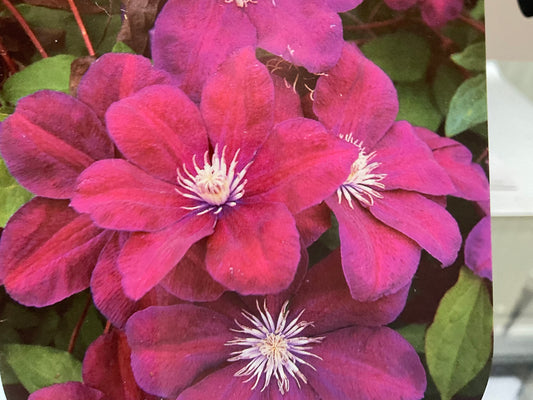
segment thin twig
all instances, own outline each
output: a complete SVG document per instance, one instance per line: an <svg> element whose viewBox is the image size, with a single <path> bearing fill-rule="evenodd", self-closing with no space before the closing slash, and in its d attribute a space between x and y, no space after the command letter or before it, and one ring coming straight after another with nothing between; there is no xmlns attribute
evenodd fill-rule
<svg viewBox="0 0 533 400"><path fill-rule="evenodd" d="M8 51L5 47L3 43L1 36L0 39L0 55L6 64L11 75L17 72L17 68L15 64L9 55Z"/></svg>
<svg viewBox="0 0 533 400"><path fill-rule="evenodd" d="M477 163L481 163L482 160L488 156L488 148L485 148L484 150L475 161Z"/></svg>
<svg viewBox="0 0 533 400"><path fill-rule="evenodd" d="M25 20L18 10L13 5L9 0L2 0L7 9L11 12L23 29L43 58L47 58L48 56L46 52L41 44Z"/></svg>
<svg viewBox="0 0 533 400"><path fill-rule="evenodd" d="M461 14L462 15L459 15L458 19L464 22L482 33L485 34L485 28L484 24L469 17Z"/></svg>
<svg viewBox="0 0 533 400"><path fill-rule="evenodd" d="M112 327L111 321L108 320L106 323L106 325L103 333L106 334L110 332Z"/></svg>
<svg viewBox="0 0 533 400"><path fill-rule="evenodd" d="M80 30L82 36L90 56L95 56L95 53L93 47L82 19L77 7L75 4L74 0L68 0L69 5Z"/></svg>
<svg viewBox="0 0 533 400"><path fill-rule="evenodd" d="M84 321L87 315L90 306L92 302L92 298L89 294L86 304L82 313L71 335L70 342L69 340L68 352L71 353L73 352L76 341Z"/></svg>

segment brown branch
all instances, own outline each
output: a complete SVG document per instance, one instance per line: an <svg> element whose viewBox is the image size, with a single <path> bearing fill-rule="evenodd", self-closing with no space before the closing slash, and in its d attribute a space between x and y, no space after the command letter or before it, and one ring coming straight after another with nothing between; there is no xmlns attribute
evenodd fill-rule
<svg viewBox="0 0 533 400"><path fill-rule="evenodd" d="M92 298L89 294L86 304L80 317L71 335L70 342L69 340L68 352L71 353L73 352L76 341L84 321L87 315L90 306L92 302Z"/></svg>
<svg viewBox="0 0 533 400"><path fill-rule="evenodd" d="M23 17L17 9L13 5L9 0L2 0L7 9L11 12L23 29L43 58L47 58L48 56L46 52L41 44Z"/></svg>
<svg viewBox="0 0 533 400"><path fill-rule="evenodd" d="M75 4L74 0L68 0L69 5L80 30L82 36L90 56L95 56L95 53L91 42L85 27L77 6Z"/></svg>
<svg viewBox="0 0 533 400"><path fill-rule="evenodd" d="M3 43L1 36L0 39L0 55L6 64L11 75L17 72L17 68L15 64L9 55L9 53L5 47Z"/></svg>
<svg viewBox="0 0 533 400"><path fill-rule="evenodd" d="M485 28L484 24L469 17L461 14L458 18L458 19L462 21L484 34L485 34Z"/></svg>

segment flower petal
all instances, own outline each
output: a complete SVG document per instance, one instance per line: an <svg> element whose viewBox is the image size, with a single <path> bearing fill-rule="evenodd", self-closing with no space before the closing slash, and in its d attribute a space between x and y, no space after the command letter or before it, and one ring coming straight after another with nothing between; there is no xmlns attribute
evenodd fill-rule
<svg viewBox="0 0 533 400"><path fill-rule="evenodd" d="M146 391L162 397L175 397L196 379L206 372L226 361L229 356L230 351L224 344L233 338L234 334L229 330L235 326L232 320L214 311L188 304L163 307L152 307L136 313L129 320L126 326L126 333L132 352L131 356L133 373L140 387Z"/></svg>
<svg viewBox="0 0 533 400"><path fill-rule="evenodd" d="M463 0L425 0L420 3L422 17L428 26L433 27L440 27L444 25L449 21L458 17L462 10L463 6Z"/></svg>
<svg viewBox="0 0 533 400"><path fill-rule="evenodd" d="M175 190L175 186L156 179L124 160L120 159L96 161L79 176L77 191L72 200L71 204L77 211L90 214L97 225L111 229L134 231L155 231L168 226L185 216L189 212L182 208L185 200Z"/></svg>
<svg viewBox="0 0 533 400"><path fill-rule="evenodd" d="M275 126L274 130L256 156L247 173L248 182L245 189L248 196L260 195L264 200L282 202L295 214L311 206L318 204L335 191L349 175L352 163L357 157L356 147L327 133L322 125L318 122L302 118L297 118L285 121Z"/></svg>
<svg viewBox="0 0 533 400"><path fill-rule="evenodd" d="M339 12L345 12L355 8L356 7L363 2L361 1L363 0L326 0L329 7L333 9L334 11Z"/></svg>
<svg viewBox="0 0 533 400"><path fill-rule="evenodd" d="M113 103L134 93L147 86L158 84L167 84L171 81L170 76L166 73L153 67L149 59L138 55L111 53L103 55L92 64L82 78L78 87L77 94L78 99L90 106L102 121L108 108Z"/></svg>
<svg viewBox="0 0 533 400"><path fill-rule="evenodd" d="M122 284L126 295L132 299L138 300L163 279L183 257L191 245L213 232L215 218L210 214L186 217L175 224L161 231L152 233L133 233L125 244L119 257L118 267L123 277Z"/></svg>
<svg viewBox="0 0 533 400"><path fill-rule="evenodd" d="M353 138L363 143L365 147L372 149L374 145L385 133L393 123L396 117L399 105L395 88L389 77L376 65L364 57L362 53L352 45L345 43L339 63L326 74L318 79L315 92L315 99L313 108L320 121L334 134L346 136L351 134Z"/></svg>
<svg viewBox="0 0 533 400"><path fill-rule="evenodd" d="M213 278L229 289L236 291L243 295L273 293L281 291L289 286L295 275L300 257L300 246L299 237L293 217L284 205L277 203L259 203L241 204L234 208L225 210L218 222L214 233L208 240L206 260L207 269Z"/></svg>
<svg viewBox="0 0 533 400"><path fill-rule="evenodd" d="M36 195L53 198L69 198L73 192L77 176L95 160L113 157L114 147L103 126L92 110L81 102L63 93L46 90L35 93L20 100L14 113L3 122L0 133L0 151L11 174L26 188Z"/></svg>
<svg viewBox="0 0 533 400"><path fill-rule="evenodd" d="M486 216L475 226L469 234L465 242L465 264L479 276L492 280L492 267L491 244L491 231L490 216Z"/></svg>
<svg viewBox="0 0 533 400"><path fill-rule="evenodd" d="M256 45L256 31L246 15L233 5L228 5L212 0L170 0L165 5L156 20L152 35L151 47L155 66L169 72L177 78L182 89L195 101L199 100L201 91L206 77L214 73L219 65L234 51L242 47Z"/></svg>
<svg viewBox="0 0 533 400"><path fill-rule="evenodd" d="M175 183L177 178L176 169L186 164L190 171L193 166L192 158L195 154L201 159L204 153L208 149L207 134L199 111L195 104L180 90L172 86L162 85L153 85L139 92L112 105L106 115L106 122L111 136L119 149L127 159L152 175L171 183Z"/></svg>
<svg viewBox="0 0 533 400"><path fill-rule="evenodd" d="M45 387L34 392L28 397L28 400L74 400L72 399L81 400L104 400L105 397L103 393L80 382L69 382L65 383L57 384L47 387Z"/></svg>
<svg viewBox="0 0 533 400"><path fill-rule="evenodd" d="M278 123L291 118L302 117L303 115L302 107L299 95L295 92L291 86L287 86L285 80L277 75L271 74L271 76L274 86L275 101L274 102L274 122Z"/></svg>
<svg viewBox="0 0 533 400"><path fill-rule="evenodd" d="M372 301L384 295L394 293L410 284L412 278L417 268L421 252L420 247L414 242L405 236L377 220L357 203L352 210L344 199L340 205L336 197L332 197L327 200L328 206L332 209L338 221L341 246L342 264L346 280L353 298L359 301Z"/></svg>
<svg viewBox="0 0 533 400"><path fill-rule="evenodd" d="M39 198L34 198L15 213L3 232L0 244L0 275L7 291L13 299L27 306L43 307L57 302L88 287L91 274L101 250L109 238L110 233L95 226L87 215L80 215L68 206L68 202Z"/></svg>
<svg viewBox="0 0 533 400"><path fill-rule="evenodd" d="M328 207L323 203L309 208L295 215L296 224L305 248L309 246L317 240L325 231L331 227L331 214Z"/></svg>
<svg viewBox="0 0 533 400"><path fill-rule="evenodd" d="M212 76L206 83L202 94L201 109L208 131L212 146L227 147L234 153L240 148L239 159L244 165L248 163L272 130L274 113L274 90L270 75L266 67L257 60L254 51L250 46L236 53L221 65L217 73Z"/></svg>

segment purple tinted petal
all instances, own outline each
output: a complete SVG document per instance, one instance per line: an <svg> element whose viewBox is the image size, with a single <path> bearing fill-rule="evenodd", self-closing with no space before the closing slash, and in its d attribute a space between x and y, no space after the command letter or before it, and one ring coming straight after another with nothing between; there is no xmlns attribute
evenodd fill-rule
<svg viewBox="0 0 533 400"><path fill-rule="evenodd" d="M234 208L225 210L217 223L214 234L208 239L206 261L207 269L213 278L229 289L236 291L243 295L273 293L286 289L294 278L300 258L300 246L299 235L295 225L294 218L283 204L275 203L240 204Z"/></svg>
<svg viewBox="0 0 533 400"><path fill-rule="evenodd" d="M274 122L278 123L291 118L302 117L303 113L300 98L290 85L288 86L283 78L272 74L271 77L274 84L274 91L275 95L274 106Z"/></svg>
<svg viewBox="0 0 533 400"><path fill-rule="evenodd" d="M404 234L415 241L437 259L447 266L454 262L462 241L456 221L443 207L417 193L402 191L384 192L384 199L376 199L375 204L368 209L379 220Z"/></svg>
<svg viewBox="0 0 533 400"><path fill-rule="evenodd" d="M95 160L112 157L114 153L113 145L100 121L89 107L77 100L65 94L51 91L40 91L20 100L14 113L2 123L0 139L0 151L12 175L24 186L37 195L54 198L69 198L74 188L76 179L81 172Z"/></svg>
<svg viewBox="0 0 533 400"><path fill-rule="evenodd" d="M388 399L419 400L423 397L426 386L426 378L424 368L416 352L406 340L393 330L385 327L377 328L351 327L327 334L323 342L314 346L312 352L322 358L310 360L316 371L306 369L309 382L323 399L349 399L353 400Z"/></svg>
<svg viewBox="0 0 533 400"><path fill-rule="evenodd" d="M274 1L259 1L255 4L246 7L246 11L257 30L258 46L289 61L294 64L303 66L312 73L323 72L334 66L340 55L343 43L342 34L342 23L339 16L322 0L276 0Z"/></svg>
<svg viewBox="0 0 533 400"><path fill-rule="evenodd" d="M215 220L211 214L205 214L200 216L190 216L185 218L165 229L154 233L134 233L126 242L119 257L118 267L123 277L122 284L126 295L134 300L138 300L163 279L181 259L190 247L190 246L204 237L210 235L213 231Z"/></svg>
<svg viewBox="0 0 533 400"><path fill-rule="evenodd" d="M409 285L418 265L421 251L417 244L402 234L376 220L368 211L356 204L352 210L344 199L340 205L336 197L332 197L326 201L334 213L339 223L339 231L341 246L342 263L345 277L353 298L359 301L372 301L384 295L394 293Z"/></svg>
<svg viewBox="0 0 533 400"><path fill-rule="evenodd" d="M88 386L80 382L69 382L65 383L57 384L40 389L32 393L27 400L104 400L104 394L99 391Z"/></svg>
<svg viewBox="0 0 533 400"><path fill-rule="evenodd" d="M103 55L93 63L84 75L78 87L77 94L78 99L90 106L102 121L108 108L112 103L129 96L134 93L147 86L158 84L165 84L170 83L170 76L164 72L153 67L149 59L141 56L129 54L123 54L109 53Z"/></svg>
<svg viewBox="0 0 533 400"><path fill-rule="evenodd" d="M345 44L343 50L342 55L337 65L329 71L327 75L319 77L315 91L314 112L322 123L336 135L352 136L356 140L362 142L365 147L371 149L374 145L385 133L395 120L398 110L398 102L396 92L392 82L382 70L369 60L357 49L353 45Z"/></svg>
<svg viewBox="0 0 533 400"><path fill-rule="evenodd" d="M186 164L191 171L193 165L192 158L195 154L200 161L208 147L207 135L202 118L196 105L180 90L171 86L160 85L148 87L134 95L112 105L106 115L106 121L111 136L120 150L128 160L140 167L150 174L171 183L175 183L177 178L176 169Z"/></svg>
<svg viewBox="0 0 533 400"><path fill-rule="evenodd" d="M490 216L486 216L475 226L469 234L465 242L465 264L479 276L492 280L491 232Z"/></svg>
<svg viewBox="0 0 533 400"><path fill-rule="evenodd" d="M132 352L132 368L137 382L145 391L164 397L175 397L196 379L206 372L220 365L229 357L230 349L223 344L232 339L235 334L229 330L235 327L234 322L230 319L214 311L188 304L160 307L152 307L134 314L129 320L126 326L126 333Z"/></svg>
<svg viewBox="0 0 533 400"><path fill-rule="evenodd" d="M155 231L168 226L182 218L189 212L181 207L185 205L185 199L177 193L174 186L154 178L122 159L101 160L93 164L80 175L77 190L72 200L71 204L77 211L90 214L97 225L112 229L132 231Z"/></svg>
<svg viewBox="0 0 533 400"><path fill-rule="evenodd" d="M350 10L356 7L363 2L361 1L363 0L327 0L327 3L330 8L337 12L345 12Z"/></svg>
<svg viewBox="0 0 533 400"><path fill-rule="evenodd" d="M458 17L463 7L463 0L422 0L420 4L422 17L428 26L433 27L440 27L444 25L449 21Z"/></svg>
<svg viewBox="0 0 533 400"><path fill-rule="evenodd" d="M273 127L274 107L274 90L270 75L266 67L257 60L253 49L249 47L238 52L222 64L217 73L212 76L206 83L202 94L201 109L213 148L216 144L221 147L227 146L233 152L240 148L239 159L244 165L250 161L257 150L265 140Z"/></svg>
<svg viewBox="0 0 533 400"><path fill-rule="evenodd" d="M169 0L159 14L152 32L152 52L155 66L169 72L178 78L181 88L196 101L200 99L200 94L206 77L215 72L217 68L233 51L246 46L254 46L256 42L256 31L244 12L234 5L212 0Z"/></svg>
<svg viewBox="0 0 533 400"><path fill-rule="evenodd" d="M295 221L302 240L305 247L309 246L317 240L331 225L331 214L328 207L323 202L321 204L311 207L295 215Z"/></svg>
<svg viewBox="0 0 533 400"><path fill-rule="evenodd" d="M110 233L95 226L87 215L80 215L68 206L68 202L39 198L35 198L20 209L10 220L3 232L0 244L0 273L7 291L15 300L25 305L41 307L53 304L88 287L91 274L101 250L109 238Z"/></svg>

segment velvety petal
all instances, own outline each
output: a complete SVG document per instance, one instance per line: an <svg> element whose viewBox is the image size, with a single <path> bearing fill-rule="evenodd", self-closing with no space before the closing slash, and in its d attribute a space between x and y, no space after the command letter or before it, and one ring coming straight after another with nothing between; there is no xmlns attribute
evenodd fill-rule
<svg viewBox="0 0 533 400"><path fill-rule="evenodd" d="M301 117L303 116L303 112L299 95L294 91L292 87L287 85L285 80L277 75L271 74L272 82L273 80L275 97L274 104L274 122L278 123L290 118Z"/></svg>
<svg viewBox="0 0 533 400"><path fill-rule="evenodd" d="M224 363L229 356L230 350L224 344L233 338L235 334L229 330L236 326L232 320L214 311L188 304L160 307L151 307L135 314L130 318L126 326L126 333L132 352L131 358L133 372L137 382L145 391L164 397L170 397L174 398L200 376L206 372Z"/></svg>
<svg viewBox="0 0 533 400"><path fill-rule="evenodd" d="M275 126L274 130L256 156L246 175L248 182L245 188L247 196L259 195L265 200L285 203L290 210L294 214L319 203L334 192L345 180L348 176L353 162L357 156L357 151L356 147L330 135L319 122L301 118L297 118L285 121Z"/></svg>
<svg viewBox="0 0 533 400"><path fill-rule="evenodd" d="M149 59L138 55L118 53L107 53L98 58L89 68L82 78L78 87L77 94L78 99L89 105L95 112L102 121L108 108L112 103L129 96L147 86L158 84L167 84L171 82L170 76L166 73L153 67Z"/></svg>
<svg viewBox="0 0 533 400"><path fill-rule="evenodd" d="M306 368L306 374L310 384L318 393L322 399L348 399L353 400L386 399L419 400L423 397L426 386L426 378L424 368L416 352L411 346L401 335L386 327L376 328L352 327L328 333L322 343L313 346L312 352L322 358L310 360L316 371Z"/></svg>
<svg viewBox="0 0 533 400"><path fill-rule="evenodd" d="M76 192L72 200L71 204L77 211L90 214L97 225L112 229L131 231L154 231L169 226L190 212L182 208L189 203L180 195L176 191L174 186L152 177L126 161L121 159L96 161L80 175Z"/></svg>
<svg viewBox="0 0 533 400"><path fill-rule="evenodd" d="M340 205L335 195L326 201L338 220L341 245L342 264L346 280L353 298L359 301L372 301L384 295L394 293L410 284L419 262L421 250L417 244L402 234L378 221L366 210L355 203L353 210L344 199Z"/></svg>
<svg viewBox="0 0 533 400"><path fill-rule="evenodd" d="M206 270L205 261L206 247L207 243L205 239L194 244L187 252L176 266L165 277L160 284L168 291L181 299L193 302L198 301L213 301L219 298L226 289L213 279Z"/></svg>
<svg viewBox="0 0 533 400"><path fill-rule="evenodd" d="M298 230L305 247L309 246L317 240L331 225L331 214L328 207L323 202L321 204L311 207L295 215L295 219Z"/></svg>
<svg viewBox="0 0 533 400"><path fill-rule="evenodd" d="M445 170L435 161L431 149L415 134L411 125L405 120L394 124L372 150L377 152L372 162L380 162L381 166L374 173L387 173L382 182L387 190L391 190L399 188L434 195L447 195L454 192L455 188Z"/></svg>
<svg viewBox="0 0 533 400"><path fill-rule="evenodd" d="M257 60L253 48L248 47L239 51L222 64L217 72L206 83L202 94L201 109L208 131L212 146L217 145L221 147L227 146L232 156L240 148L239 159L244 165L248 163L272 130L274 113L274 90L270 75L266 67Z"/></svg>
<svg viewBox="0 0 533 400"><path fill-rule="evenodd" d="M109 333L104 334L96 339L88 348L85 354L83 362L83 381L91 387L99 390L106 395L107 398L115 400L157 400L157 397L145 394L138 386L134 378L130 363L130 351L125 334L119 330L114 330Z"/></svg>
<svg viewBox="0 0 533 400"><path fill-rule="evenodd" d="M392 82L386 74L376 65L366 58L360 51L350 44L345 44L338 64L328 72L328 74L319 78L315 90L314 112L325 126L335 134L361 142L367 149L372 149L374 145L385 133L393 123L398 111L398 101L396 91Z"/></svg>
<svg viewBox="0 0 533 400"><path fill-rule="evenodd" d="M11 174L26 188L36 195L53 198L69 198L74 190L76 179L81 172L95 160L113 157L114 147L98 117L89 107L74 98L62 93L47 90L37 92L20 100L14 113L2 123L0 138L0 151Z"/></svg>
<svg viewBox="0 0 533 400"><path fill-rule="evenodd" d="M219 65L234 51L245 46L254 46L257 40L256 31L246 15L233 4L224 4L219 1L207 0L170 0L165 5L156 20L152 35L151 47L155 66L169 72L177 78L182 89L195 101L200 99L200 94L206 77L214 73Z"/></svg>
<svg viewBox="0 0 533 400"><path fill-rule="evenodd" d="M444 25L449 21L458 17L462 11L463 5L463 0L421 0L420 6L422 17L428 26L433 27L440 27Z"/></svg>
<svg viewBox="0 0 533 400"><path fill-rule="evenodd" d="M28 400L104 400L105 398L103 393L80 382L69 382L65 383L57 384L40 389L29 395Z"/></svg>
<svg viewBox="0 0 533 400"><path fill-rule="evenodd" d="M337 12L345 12L350 10L356 7L362 3L362 0L327 0L327 3L330 8Z"/></svg>
<svg viewBox="0 0 533 400"><path fill-rule="evenodd" d="M110 135L126 158L150 174L171 183L176 183L177 175L176 169L186 165L190 172L193 168L193 155L201 160L208 147L207 134L198 108L182 91L172 86L156 85L144 89L137 93L112 105L106 115L106 120Z"/></svg>
<svg viewBox="0 0 533 400"><path fill-rule="evenodd" d="M259 1L252 6L246 7L246 12L257 29L258 46L274 54L282 57L293 64L304 66L311 73L323 72L334 66L340 56L343 43L342 32L342 23L340 17L322 0L276 0L274 1Z"/></svg>
<svg viewBox="0 0 533 400"><path fill-rule="evenodd" d="M295 275L300 257L300 247L299 236L293 217L284 205L277 203L258 203L240 204L233 208L226 208L219 219L214 233L208 240L206 260L207 269L213 278L229 289L244 295L251 294L262 294L279 292L289 286Z"/></svg>
<svg viewBox="0 0 533 400"><path fill-rule="evenodd" d="M405 305L409 289L409 285L390 295L381 297L377 300L372 302L358 302L352 298L342 270L340 252L336 250L309 270L304 281L291 301L291 313L297 316L300 311L305 310L302 316L303 320L312 321L314 325L307 328L303 333L308 336L322 336L323 333L344 327L354 325L381 326L394 321L403 309Z"/></svg>
<svg viewBox="0 0 533 400"><path fill-rule="evenodd" d="M57 302L87 288L89 284L91 273L96 263L101 250L107 241L110 233L95 226L87 215L80 215L68 206L68 202L41 198L35 198L20 209L9 221L2 235L0 246L0 275L3 279L6 290L13 299L27 306L43 307Z"/></svg>
<svg viewBox="0 0 533 400"><path fill-rule="evenodd" d="M392 191L384 193L384 199L376 199L375 204L368 209L379 220L402 233L416 242L433 256L447 266L453 263L457 256L462 240L456 220L442 207L431 200L417 193L401 191Z"/></svg>
<svg viewBox="0 0 533 400"><path fill-rule="evenodd" d="M490 216L486 216L475 226L469 234L465 242L465 264L479 276L492 280L492 263L491 240L491 229Z"/></svg>
<svg viewBox="0 0 533 400"><path fill-rule="evenodd" d="M119 257L118 267L123 277L122 284L126 295L132 299L138 300L163 279L181 259L192 245L204 237L210 235L213 231L215 219L211 214L188 216L175 224L159 232L147 233L136 232L127 240Z"/></svg>

